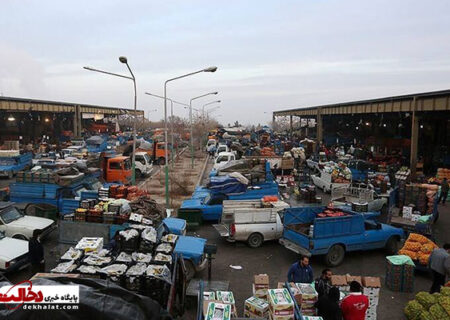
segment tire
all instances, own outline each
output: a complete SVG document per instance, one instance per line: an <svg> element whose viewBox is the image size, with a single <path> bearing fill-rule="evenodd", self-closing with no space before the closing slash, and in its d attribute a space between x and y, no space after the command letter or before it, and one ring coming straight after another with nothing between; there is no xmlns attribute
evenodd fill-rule
<svg viewBox="0 0 450 320"><path fill-rule="evenodd" d="M141 178L142 176L142 172L139 170L135 170L135 178Z"/></svg>
<svg viewBox="0 0 450 320"><path fill-rule="evenodd" d="M386 243L385 248L387 254L392 255L396 254L398 250L398 241L396 237L392 236L391 236Z"/></svg>
<svg viewBox="0 0 450 320"><path fill-rule="evenodd" d="M21 240L28 241L28 238L23 235L19 234L18 235L14 235L12 238Z"/></svg>
<svg viewBox="0 0 450 320"><path fill-rule="evenodd" d="M386 216L388 213L387 205L385 204L384 204L381 209L380 211L381 215Z"/></svg>
<svg viewBox="0 0 450 320"><path fill-rule="evenodd" d="M339 265L343 262L345 255L345 249L342 245L336 244L338 245L333 245L329 250L325 257L325 261L328 267L335 267Z"/></svg>
<svg viewBox="0 0 450 320"><path fill-rule="evenodd" d="M158 164L162 166L163 165L165 165L166 161L165 162L165 158L161 157L158 159Z"/></svg>
<svg viewBox="0 0 450 320"><path fill-rule="evenodd" d="M252 233L247 240L248 245L252 248L256 248L261 246L264 240L263 236L259 233Z"/></svg>
<svg viewBox="0 0 450 320"><path fill-rule="evenodd" d="M190 260L184 260L184 262L186 269L186 280L188 281L194 278L196 271L193 262Z"/></svg>

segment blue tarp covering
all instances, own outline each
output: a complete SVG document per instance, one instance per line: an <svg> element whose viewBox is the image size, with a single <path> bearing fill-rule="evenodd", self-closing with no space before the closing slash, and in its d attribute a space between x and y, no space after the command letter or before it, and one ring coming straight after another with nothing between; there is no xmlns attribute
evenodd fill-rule
<svg viewBox="0 0 450 320"><path fill-rule="evenodd" d="M244 193L247 189L247 185L243 184L236 179L229 176L219 176L215 177L211 177L209 182L208 187L212 192L216 193L231 194L235 194Z"/></svg>

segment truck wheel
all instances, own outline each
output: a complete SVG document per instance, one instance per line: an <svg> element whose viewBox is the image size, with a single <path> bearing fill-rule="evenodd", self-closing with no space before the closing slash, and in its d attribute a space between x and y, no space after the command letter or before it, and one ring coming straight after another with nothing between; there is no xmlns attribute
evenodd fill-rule
<svg viewBox="0 0 450 320"><path fill-rule="evenodd" d="M189 260L184 260L184 262L186 270L186 280L188 281L194 278L196 272L193 262Z"/></svg>
<svg viewBox="0 0 450 320"><path fill-rule="evenodd" d="M387 254L392 255L396 254L398 250L398 241L396 237L392 236L393 237L390 237L386 243L385 249L387 253Z"/></svg>
<svg viewBox="0 0 450 320"><path fill-rule="evenodd" d="M142 177L142 172L139 170L135 170L135 178L139 178L138 179Z"/></svg>
<svg viewBox="0 0 450 320"><path fill-rule="evenodd" d="M380 211L381 215L386 216L388 213L387 205L385 204L384 204L381 209Z"/></svg>
<svg viewBox="0 0 450 320"><path fill-rule="evenodd" d="M262 235L258 233L254 233L250 235L247 241L249 246L253 248L256 248L261 246L264 240Z"/></svg>
<svg viewBox="0 0 450 320"><path fill-rule="evenodd" d="M158 159L158 164L162 166L163 165L165 165L166 161L165 162L165 158L161 157Z"/></svg>
<svg viewBox="0 0 450 320"><path fill-rule="evenodd" d="M327 265L327 266L334 267L339 265L343 262L345 254L345 250L343 246L341 245L333 245L328 252L325 257L325 261Z"/></svg>
<svg viewBox="0 0 450 320"><path fill-rule="evenodd" d="M28 238L23 235L19 234L18 235L14 235L12 238L21 240L28 241Z"/></svg>

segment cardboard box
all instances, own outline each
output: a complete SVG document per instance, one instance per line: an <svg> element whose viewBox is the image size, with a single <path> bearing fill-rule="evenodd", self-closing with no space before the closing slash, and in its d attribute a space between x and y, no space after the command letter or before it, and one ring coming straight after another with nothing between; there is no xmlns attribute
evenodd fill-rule
<svg viewBox="0 0 450 320"><path fill-rule="evenodd" d="M254 276L254 281L255 287L256 289L265 288L269 289L269 276L266 274L259 274Z"/></svg>
<svg viewBox="0 0 450 320"><path fill-rule="evenodd" d="M268 289L268 288L257 289L255 288L255 284L252 284L252 288L253 296L263 299L267 299Z"/></svg>
<svg viewBox="0 0 450 320"><path fill-rule="evenodd" d="M316 302L318 299L318 294L313 285L311 284L298 283L296 284L302 296L303 303L305 303L305 301Z"/></svg>
<svg viewBox="0 0 450 320"><path fill-rule="evenodd" d="M402 217L406 219L411 219L412 211L413 213L413 208L408 206L404 206L402 210Z"/></svg>
<svg viewBox="0 0 450 320"><path fill-rule="evenodd" d="M300 305L302 304L302 297L300 291L298 287L295 283L292 282L288 284L290 284L290 288L295 300L296 300L297 304ZM280 289L281 289L285 288L285 283L281 282L278 282L277 288Z"/></svg>
<svg viewBox="0 0 450 320"><path fill-rule="evenodd" d="M294 303L287 289L268 289L268 298L270 311L273 316L285 316L289 317L294 315Z"/></svg>
<svg viewBox="0 0 450 320"><path fill-rule="evenodd" d="M378 297L380 292L380 288L368 288L364 287L363 290L363 294L369 297Z"/></svg>
<svg viewBox="0 0 450 320"><path fill-rule="evenodd" d="M230 291L216 291L216 298L218 301L222 301L222 303L225 303L233 305L235 304L235 301L233 293Z"/></svg>
<svg viewBox="0 0 450 320"><path fill-rule="evenodd" d="M418 214L412 214L411 217L411 221L414 222L418 222L420 217L422 216Z"/></svg>
<svg viewBox="0 0 450 320"><path fill-rule="evenodd" d="M269 319L272 320L294 320L295 318L295 316L294 315L282 316L278 315L274 315L270 313L269 314Z"/></svg>
<svg viewBox="0 0 450 320"><path fill-rule="evenodd" d="M212 292L204 291L203 295L204 301L209 301L217 299L215 297L215 292Z"/></svg>
<svg viewBox="0 0 450 320"><path fill-rule="evenodd" d="M252 313L246 310L245 309L243 313L245 319L246 318L250 318L254 319L254 318L258 319L262 318L260 319L267 319L269 316L268 312L264 317L262 317L260 316Z"/></svg>
<svg viewBox="0 0 450 320"><path fill-rule="evenodd" d="M206 320L206 316L208 311L208 307L210 303L221 304L226 304L220 301L216 300L211 300L209 301L204 301L203 304L203 314ZM236 309L234 305L228 304L225 305L229 305L231 308L231 317L237 317L237 313Z"/></svg>
<svg viewBox="0 0 450 320"><path fill-rule="evenodd" d="M265 300L255 297L251 297L246 300L245 301L244 306L244 310L254 315L261 317L265 317L268 315L269 309L269 304Z"/></svg>
<svg viewBox="0 0 450 320"><path fill-rule="evenodd" d="M353 281L357 281L358 283L362 285L362 280L361 276L356 276L346 275L347 283L349 284Z"/></svg>
<svg viewBox="0 0 450 320"><path fill-rule="evenodd" d="M319 316L303 316L303 320L323 320L323 318Z"/></svg>
<svg viewBox="0 0 450 320"><path fill-rule="evenodd" d="M227 304L223 304L214 302L209 302L207 309L207 311L205 314L205 320L230 320L232 311L231 310L231 305Z"/></svg>
<svg viewBox="0 0 450 320"><path fill-rule="evenodd" d="M362 285L367 288L380 288L381 286L381 279L378 277L363 277L362 280Z"/></svg>
<svg viewBox="0 0 450 320"><path fill-rule="evenodd" d="M347 280L345 275L332 275L331 280L331 285L334 286L340 287L341 286L347 286Z"/></svg>

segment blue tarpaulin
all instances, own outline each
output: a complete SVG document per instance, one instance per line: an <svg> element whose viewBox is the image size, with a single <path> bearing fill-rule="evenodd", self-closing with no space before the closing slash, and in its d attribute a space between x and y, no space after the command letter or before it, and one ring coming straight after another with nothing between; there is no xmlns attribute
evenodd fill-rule
<svg viewBox="0 0 450 320"><path fill-rule="evenodd" d="M228 176L216 176L210 178L210 183L209 181L208 187L212 192L216 193L231 194L235 194L244 193L247 189L247 185L240 182L235 178Z"/></svg>

